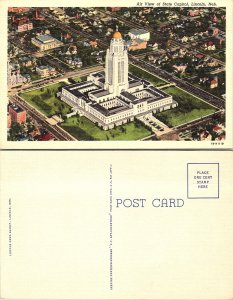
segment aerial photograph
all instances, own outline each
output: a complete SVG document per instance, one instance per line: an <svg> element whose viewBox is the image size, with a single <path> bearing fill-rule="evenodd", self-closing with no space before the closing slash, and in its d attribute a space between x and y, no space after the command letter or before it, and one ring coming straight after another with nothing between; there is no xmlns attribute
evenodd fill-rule
<svg viewBox="0 0 233 300"><path fill-rule="evenodd" d="M7 109L7 141L155 141L210 141L220 145L224 143L226 133L225 129L226 73L225 67L226 49L226 8L219 7L65 7L8 7L8 46L7 69L8 100Z"/></svg>

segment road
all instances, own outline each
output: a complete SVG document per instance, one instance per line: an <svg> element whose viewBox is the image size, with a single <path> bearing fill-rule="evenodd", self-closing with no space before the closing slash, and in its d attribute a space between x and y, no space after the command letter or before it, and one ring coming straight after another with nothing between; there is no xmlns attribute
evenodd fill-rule
<svg viewBox="0 0 233 300"><path fill-rule="evenodd" d="M101 65L96 65L98 66L93 66L86 68L68 72L61 76L54 78L44 78L44 80L40 80L39 82L32 82L29 84L28 85L16 88L13 89L9 91L9 95L13 95L19 92L25 91L31 89L39 87L41 87L50 83L54 83L59 82L65 79L70 78L77 76L81 76L90 74L92 72L96 72L104 70L103 66Z"/></svg>
<svg viewBox="0 0 233 300"><path fill-rule="evenodd" d="M54 126L52 126L45 121L46 117L42 114L32 107L27 103L17 96L12 96L8 98L11 103L15 103L18 105L23 109L27 111L28 114L46 129L58 140L63 141L75 141L76 139L65 131L60 127L56 125Z"/></svg>
<svg viewBox="0 0 233 300"><path fill-rule="evenodd" d="M172 131L171 131L167 133L162 134L164 135L160 135L160 139L164 140L168 140L167 139L166 135L167 136L174 134L178 134L187 130L197 129L197 126L203 125L202 126L207 124L207 123L212 121L212 117L215 115L216 116L222 113L223 112L219 111L213 114L197 120L192 121L188 123L175 127L173 127ZM150 137L148 137L148 140L152 140L157 137L155 136L157 135Z"/></svg>
<svg viewBox="0 0 233 300"><path fill-rule="evenodd" d="M222 111L217 111L219 112L216 112L210 115L204 117L197 120L192 121L186 124L181 125L174 127L178 132L193 128L194 127L198 126L196 125L201 125L205 124L210 121L212 121L213 116L216 116L220 114L221 112Z"/></svg>
<svg viewBox="0 0 233 300"><path fill-rule="evenodd" d="M209 93L195 86L176 77L170 73L166 72L166 71L159 68L150 63L140 59L136 58L133 56L129 54L129 57L132 63L150 72L156 76L158 76L166 80L166 81L175 83L178 87L184 90L189 93L194 95L200 98L209 104L219 109L224 109L225 105L225 100Z"/></svg>

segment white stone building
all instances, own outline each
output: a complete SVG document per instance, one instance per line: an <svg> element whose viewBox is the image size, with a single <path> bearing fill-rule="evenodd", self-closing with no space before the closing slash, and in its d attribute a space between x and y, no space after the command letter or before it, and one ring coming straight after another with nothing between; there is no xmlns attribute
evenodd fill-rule
<svg viewBox="0 0 233 300"><path fill-rule="evenodd" d="M47 35L41 35L37 36L34 38L32 38L31 43L37 47L40 51L44 51L49 50L62 46L63 44L62 42L51 36L46 34Z"/></svg>
<svg viewBox="0 0 233 300"><path fill-rule="evenodd" d="M143 29L131 29L128 34L129 34L130 38L133 39L139 39L143 41L149 41L150 39L150 32Z"/></svg>
<svg viewBox="0 0 233 300"><path fill-rule="evenodd" d="M107 50L106 59L105 70L106 68L105 75L105 80L104 89L107 90L115 96L119 96L121 91L129 89L128 76L128 56L127 51L124 44L124 41L121 36L120 32L116 31L114 34L110 44L110 49Z"/></svg>
<svg viewBox="0 0 233 300"><path fill-rule="evenodd" d="M105 130L110 129L114 127L134 120L135 117L144 115L153 112L158 112L178 106L177 102L172 99L172 96L156 88L149 82L141 79L132 74L128 73L128 56L126 48L120 32L116 31L111 41L110 48L107 52L106 57L105 71L101 72L91 73L85 82L77 83L63 87L61 91L58 95L63 101L69 104L72 108L77 110L80 114L85 116L92 121Z"/></svg>
<svg viewBox="0 0 233 300"><path fill-rule="evenodd" d="M42 78L56 75L56 71L55 68L54 68L50 66L43 66L45 65L36 67L36 70L37 74L41 76Z"/></svg>

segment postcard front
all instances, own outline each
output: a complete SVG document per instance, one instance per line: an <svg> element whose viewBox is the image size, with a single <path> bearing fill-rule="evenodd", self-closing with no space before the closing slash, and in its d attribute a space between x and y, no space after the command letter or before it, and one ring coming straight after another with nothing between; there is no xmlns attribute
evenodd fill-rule
<svg viewBox="0 0 233 300"><path fill-rule="evenodd" d="M204 2L198 5L193 2L179 3L175 1L138 2L129 1L126 7L112 1L97 2L95 6L85 2L79 2L79 7L74 1L58 2L57 7L50 7L48 2L41 2L38 7L31 7L20 1L1 3L2 52L4 59L1 87L3 120L2 131L2 148L25 148L40 149L44 148L83 149L111 148L118 149L198 148L221 149L232 148L232 36L232 1Z"/></svg>

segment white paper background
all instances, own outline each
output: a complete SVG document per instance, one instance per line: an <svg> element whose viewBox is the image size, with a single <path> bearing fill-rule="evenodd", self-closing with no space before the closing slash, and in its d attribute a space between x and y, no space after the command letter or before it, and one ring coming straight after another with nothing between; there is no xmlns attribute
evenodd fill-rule
<svg viewBox="0 0 233 300"><path fill-rule="evenodd" d="M2 254L2 277L1 284L2 298L33 299L231 299L233 295L233 230L232 171L229 166L232 159L232 152L171 152L167 151L117 152L67 152L62 151L50 152L19 152L2 152L1 196ZM187 199L187 185L186 168L188 162L220 162L220 199ZM113 176L113 291L109 290L109 167L112 163ZM183 198L186 204L181 208L155 208L149 204L153 198ZM147 202L144 208L117 208L115 199L120 197L135 198L146 198ZM12 256L8 256L8 201L11 197L12 223Z"/></svg>

